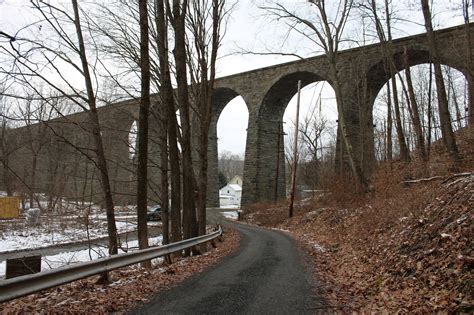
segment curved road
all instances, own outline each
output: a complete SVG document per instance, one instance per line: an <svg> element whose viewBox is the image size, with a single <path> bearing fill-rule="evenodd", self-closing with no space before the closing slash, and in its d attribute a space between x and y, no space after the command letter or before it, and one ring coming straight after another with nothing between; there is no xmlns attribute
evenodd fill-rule
<svg viewBox="0 0 474 315"><path fill-rule="evenodd" d="M315 296L296 245L293 240L281 232L233 223L226 223L226 225L236 229L241 233L241 244L238 250L218 264L168 290L161 292L150 301L131 313L138 314L289 314L299 314L314 313L319 309L324 308L323 300Z"/></svg>

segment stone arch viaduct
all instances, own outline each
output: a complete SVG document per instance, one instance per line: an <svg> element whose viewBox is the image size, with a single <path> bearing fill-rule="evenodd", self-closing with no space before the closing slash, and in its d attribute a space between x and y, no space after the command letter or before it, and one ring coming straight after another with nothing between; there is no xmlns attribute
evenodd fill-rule
<svg viewBox="0 0 474 315"><path fill-rule="evenodd" d="M285 169L283 152L277 148L283 148L283 137L278 137L282 122L283 114L288 103L296 92L297 81L301 80L304 86L317 81L333 81L329 74L327 61L324 55L286 63L224 77L217 79L213 97L213 118L210 131L209 160L209 206L218 206L217 153L217 122L220 114L228 102L239 95L244 99L249 111L245 157L242 204L246 204L285 197ZM366 176L370 174L374 158L373 122L372 110L375 99L380 90L389 79L389 75L385 70L380 43L342 51L339 54L337 67L340 75L345 107L344 111L350 140L361 162ZM133 162L128 157L128 133L133 122L138 116L138 100L130 100L101 107L99 111L105 144L115 192L126 202L134 192ZM40 137L46 139L47 152L57 152L65 162L58 168L66 174L91 172L90 161L71 152L63 140L53 141L51 133L59 134L73 142L85 147L90 147L91 139L82 130L81 126L87 123L86 113L78 113L59 119L51 120L48 132L50 136ZM468 48L466 39L467 33L463 25L437 31L435 37L441 56L441 63L452 67L462 72L468 80L470 101L474 95L474 87L472 83L474 67L468 61L473 59L473 51ZM403 70L403 53L406 49L410 66L431 62L426 33L398 39L393 41L393 55L397 69ZM152 116L150 126L150 152L152 181L150 184L151 196L156 190L157 163L158 157L153 139L158 122ZM63 185L67 191L89 189L88 185L76 180L72 181L66 179ZM39 164L43 170L52 159L42 155ZM470 42L474 42L474 32L469 32ZM76 122L72 125L63 123L66 120ZM24 128L16 129L18 133L25 133ZM472 115L472 103L468 107ZM275 175L278 166L280 176ZM47 183L47 174L42 182ZM155 95L155 102L160 98Z"/></svg>

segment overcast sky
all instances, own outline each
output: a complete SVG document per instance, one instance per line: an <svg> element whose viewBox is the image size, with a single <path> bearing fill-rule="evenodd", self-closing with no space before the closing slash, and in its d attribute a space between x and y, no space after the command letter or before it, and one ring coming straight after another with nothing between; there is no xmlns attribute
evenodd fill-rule
<svg viewBox="0 0 474 315"><path fill-rule="evenodd" d="M268 50L296 53L306 57L320 54L317 48L301 35L289 33L285 24L274 20L257 7L257 5L271 5L276 1L256 0L239 0L231 14L221 50L221 58L218 64L218 76L224 76L293 60L296 58L277 56L266 56L246 55L240 54L243 50L260 52ZM248 120L248 112L245 104L240 96L229 103L223 111L218 123L219 151L231 151L235 153L243 153L245 149L246 131ZM301 117L305 116L315 108L318 95L322 97L321 110L317 110L318 115L324 115L335 127L336 112L332 88L327 84L311 84L303 89ZM419 33L424 31L422 13L421 15L419 0L392 0L396 5L395 15L406 20L397 24L394 33L395 38ZM14 34L20 25L24 25L29 16L25 8L29 1L23 0L0 0L0 29ZM434 0L435 28L444 28L462 23L461 11L454 12L453 8L460 4L460 0ZM365 39L366 44L372 43L376 41L375 37L362 31L362 24L370 24L367 19L363 20L357 10L354 10L346 30L347 36L360 40ZM295 96L288 106L284 117L286 133L294 126L291 122L294 118L296 106ZM306 2L302 0L288 0L280 2L303 14L311 13ZM337 0L326 1L328 7L338 5Z"/></svg>

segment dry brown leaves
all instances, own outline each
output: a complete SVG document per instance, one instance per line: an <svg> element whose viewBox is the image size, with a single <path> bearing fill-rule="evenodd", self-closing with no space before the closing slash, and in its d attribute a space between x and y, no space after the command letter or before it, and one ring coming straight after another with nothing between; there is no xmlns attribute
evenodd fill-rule
<svg viewBox="0 0 474 315"><path fill-rule="evenodd" d="M39 314L60 313L104 313L115 312L124 313L145 302L153 295L162 290L166 289L207 268L216 263L222 258L228 255L238 247L240 237L237 231L227 228L221 242L215 242L217 248L209 250L206 254L187 258L183 258L171 265L159 265L147 271L137 266L123 268L111 273L112 282L108 284L97 284L97 277L92 277L21 298L7 303L0 304L0 313L4 314L31 313Z"/></svg>
<svg viewBox="0 0 474 315"><path fill-rule="evenodd" d="M473 248L474 190L474 176L456 178L408 187L400 185L400 177L392 176L392 182L384 187L390 191L379 191L365 201L365 205L353 209L333 206L321 208L316 204L313 211L300 210L294 218L274 224L275 218L285 217L286 207L248 213L246 217L260 224L290 230L292 235L302 243L308 254L312 257L314 272L322 285L324 295L335 308L345 312L351 311L374 312L382 311L423 313L436 311L451 312L474 312L473 286L474 280L473 274L474 258ZM273 216L269 225L265 216Z"/></svg>

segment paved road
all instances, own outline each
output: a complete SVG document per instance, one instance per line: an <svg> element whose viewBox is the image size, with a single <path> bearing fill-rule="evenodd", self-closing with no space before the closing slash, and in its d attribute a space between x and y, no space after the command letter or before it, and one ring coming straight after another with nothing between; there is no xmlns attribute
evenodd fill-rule
<svg viewBox="0 0 474 315"><path fill-rule="evenodd" d="M299 253L293 240L281 232L232 223L225 223L241 232L242 237L239 249L216 266L201 273L187 280L180 285L158 294L148 303L133 311L134 314L300 314L313 313L323 305L323 301L314 295Z"/></svg>

